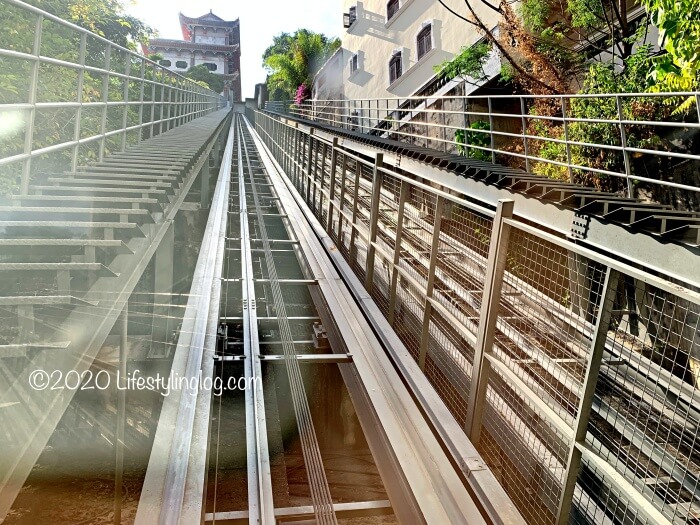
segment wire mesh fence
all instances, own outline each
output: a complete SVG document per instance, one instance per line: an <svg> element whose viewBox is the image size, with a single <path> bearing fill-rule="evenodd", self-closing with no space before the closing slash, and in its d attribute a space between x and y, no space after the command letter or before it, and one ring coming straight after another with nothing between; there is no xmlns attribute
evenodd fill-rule
<svg viewBox="0 0 700 525"><path fill-rule="evenodd" d="M405 171L381 165L381 158L369 158L266 113L256 113L257 131L283 167L290 154L283 144L310 142L323 154L322 175L301 172L294 167L287 173L350 265L464 432L463 439L471 439L528 523L697 523L700 506L697 397L700 384L700 296L692 283L685 287L662 275L640 270L512 218L505 208L478 205ZM318 189L316 200L306 184Z"/></svg>

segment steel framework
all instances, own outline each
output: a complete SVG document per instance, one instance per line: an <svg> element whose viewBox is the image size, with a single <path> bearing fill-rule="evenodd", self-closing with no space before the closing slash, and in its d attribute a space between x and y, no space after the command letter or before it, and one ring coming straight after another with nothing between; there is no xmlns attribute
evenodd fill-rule
<svg viewBox="0 0 700 525"><path fill-rule="evenodd" d="M605 523L609 522L684 523L697 519L700 490L698 483L698 385L700 278L695 270L685 286L576 244L562 235L548 233L517 218L512 202L479 202L435 181L426 184L403 163L400 167L384 164L381 152L370 156L366 145L262 112L255 112L256 129L328 236L330 247L343 257L464 431L462 438L442 436L447 441L473 441L528 523Z"/></svg>

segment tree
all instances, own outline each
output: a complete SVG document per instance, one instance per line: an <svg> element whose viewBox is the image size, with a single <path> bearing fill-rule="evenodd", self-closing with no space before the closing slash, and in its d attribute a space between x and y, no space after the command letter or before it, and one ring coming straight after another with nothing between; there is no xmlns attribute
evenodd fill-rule
<svg viewBox="0 0 700 525"><path fill-rule="evenodd" d="M145 23L125 13L123 4L117 0L25 0L30 4L96 33L113 42L129 49L136 49L137 43L145 40L154 33ZM36 15L10 4L3 4L0 14L0 48L26 52L31 52L35 35ZM36 109L33 143L34 148L39 149L72 139L74 131L75 114L73 109ZM56 102L75 101L77 97L78 73L74 68L43 64L39 71L37 97L37 102ZM46 20L42 26L41 55L77 63L81 37L77 31ZM28 103L29 73L26 61L7 57L3 62L3 71L0 77L0 104ZM0 158L23 152L26 111L4 110L0 118L12 124L0 129ZM71 151L65 150L36 158L32 164L33 174L43 171L56 171L70 165ZM102 96L103 76L87 70L83 76L81 102L99 102ZM0 167L0 196L17 190L19 163ZM86 42L86 64L100 67L105 64L105 44L89 36ZM85 109L81 116L81 131L85 137L100 132L101 114ZM123 72L131 58L124 52L113 50L110 59L110 69ZM120 100L124 91L123 80L111 75L107 88L110 100ZM81 152L81 162L95 158L95 148L88 144ZM131 101L139 98L139 87L133 82L128 88ZM130 106L128 113L130 123L138 118L138 108ZM145 78L154 78L153 66L146 65ZM107 140L108 151L120 139L116 137Z"/></svg>
<svg viewBox="0 0 700 525"><path fill-rule="evenodd" d="M209 71L205 65L201 64L200 65L194 66L187 70L185 76L196 81L203 83L208 88L218 93L223 92L224 84L223 77Z"/></svg>
<svg viewBox="0 0 700 525"><path fill-rule="evenodd" d="M649 76L653 91L694 91L700 89L700 10L698 10L697 0L643 0L642 2L649 14L652 23L659 28L659 45L665 52L654 58ZM696 101L695 97L691 96L681 103L676 112L680 113L689 111Z"/></svg>
<svg viewBox="0 0 700 525"><path fill-rule="evenodd" d="M304 29L299 29L292 36L285 32L274 37L272 45L267 48L263 54L263 65L269 73L267 81L268 90L273 100L290 99L295 95L299 86L305 84L311 88L314 76L325 62L340 46L340 40Z"/></svg>
<svg viewBox="0 0 700 525"><path fill-rule="evenodd" d="M625 0L569 0L565 3L558 0L522 0L518 14L508 0L502 0L497 4L487 0L464 0L466 12L460 13L446 5L443 0L438 0L446 9L481 32L489 46L497 50L508 74L522 91L535 94L549 94L566 93L574 90L589 61L601 60L600 56L613 54L613 62L619 69L624 67L625 61L634 51L635 37L640 34L637 26L629 24ZM497 35L478 13L484 11L496 14L499 20L499 31Z"/></svg>

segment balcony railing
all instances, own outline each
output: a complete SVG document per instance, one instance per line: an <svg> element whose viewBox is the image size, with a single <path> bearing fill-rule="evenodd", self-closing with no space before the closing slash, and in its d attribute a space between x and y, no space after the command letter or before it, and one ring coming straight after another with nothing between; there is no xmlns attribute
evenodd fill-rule
<svg viewBox="0 0 700 525"><path fill-rule="evenodd" d="M700 122L700 92L686 93L638 93L541 96L531 95L439 96L342 100L312 100L299 107L289 102L269 102L266 108L324 124L391 139L524 169L529 172L557 179L596 185L601 189L633 195L647 192L656 199L693 210L700 209L700 190L697 177L700 155L696 145ZM696 99L693 111L675 116L673 109L689 97Z"/></svg>

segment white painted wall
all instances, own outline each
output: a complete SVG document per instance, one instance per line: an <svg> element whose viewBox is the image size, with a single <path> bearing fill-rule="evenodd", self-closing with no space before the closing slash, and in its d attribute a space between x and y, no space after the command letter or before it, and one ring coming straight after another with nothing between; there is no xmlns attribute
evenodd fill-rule
<svg viewBox="0 0 700 525"><path fill-rule="evenodd" d="M357 7L357 21L341 35L343 48L351 55L357 52L359 60L359 70L351 76L348 62L342 74L345 87L345 96L350 99L410 96L434 75L433 67L443 61L452 57L463 47L475 44L482 37L471 25L455 17L435 0L401 0L400 11L390 21L386 20L386 0L342 0L342 12L337 15L340 23L342 13L347 12L352 5ZM432 23L433 49L418 61L416 37L424 23ZM390 86L388 63L395 50L403 50L403 75ZM491 28L497 24L496 14L484 6L478 13ZM445 0L446 4L459 13L466 14L466 9L462 0Z"/></svg>

